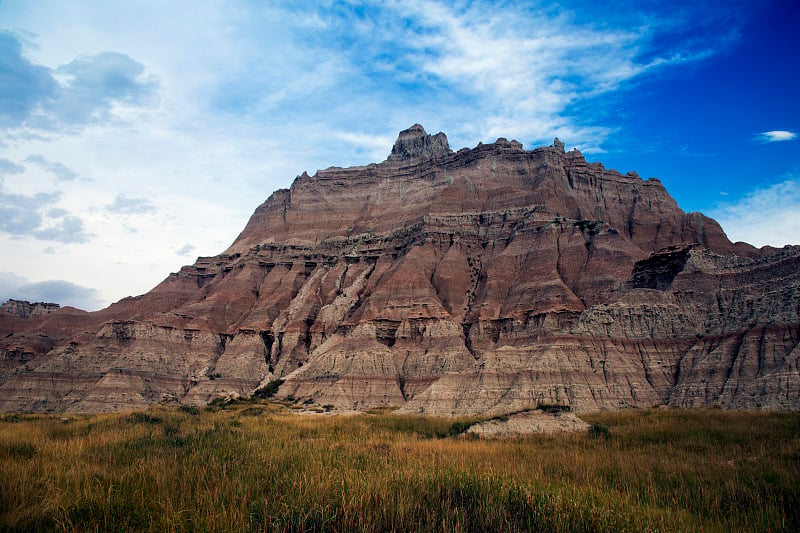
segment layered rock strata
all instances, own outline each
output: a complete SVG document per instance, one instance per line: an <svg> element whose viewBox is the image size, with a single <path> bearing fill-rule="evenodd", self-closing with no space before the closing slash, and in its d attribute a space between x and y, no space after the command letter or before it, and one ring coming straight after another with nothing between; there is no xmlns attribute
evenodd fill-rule
<svg viewBox="0 0 800 533"><path fill-rule="evenodd" d="M577 150L566 152L562 143L527 151L519 143L506 140L452 152L443 133L429 136L419 124L401 133L386 162L359 167L335 168L298 176L290 188L275 191L256 211L232 246L219 256L199 258L141 297L125 299L96 314L63 308L42 316L0 316L1 353L0 408L6 411L101 411L138 407L157 402L204 403L219 395L247 394L275 379L285 380L277 395L350 409L395 406L408 413L498 415L529 410L541 404L559 404L580 411L661 405L745 408L800 408L800 247L756 249L744 243L731 243L716 222L698 213L684 214L659 181L620 173L586 161Z"/></svg>

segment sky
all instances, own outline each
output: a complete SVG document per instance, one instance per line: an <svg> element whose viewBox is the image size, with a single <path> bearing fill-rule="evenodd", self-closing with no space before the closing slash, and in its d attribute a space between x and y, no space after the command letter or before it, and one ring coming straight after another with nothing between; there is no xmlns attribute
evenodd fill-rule
<svg viewBox="0 0 800 533"><path fill-rule="evenodd" d="M198 256L218 255L232 243L258 204L303 172L385 160L399 131L419 122L430 133L445 132L454 151L503 138L520 140L527 150L552 143L554 136L609 168L659 178L685 211L700 211L719 220L731 240L777 246L800 243L800 31L800 0L746 1L621 0L560 2L295 1L0 0L0 302L9 298L54 302L94 311L126 296L142 294Z"/></svg>

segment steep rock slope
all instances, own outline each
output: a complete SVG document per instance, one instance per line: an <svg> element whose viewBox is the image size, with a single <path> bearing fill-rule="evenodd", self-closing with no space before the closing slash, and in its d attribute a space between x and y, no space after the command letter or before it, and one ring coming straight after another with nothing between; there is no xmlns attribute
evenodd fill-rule
<svg viewBox="0 0 800 533"><path fill-rule="evenodd" d="M143 296L125 299L96 314L58 308L45 315L23 317L0 313L0 350L4 363L0 377L0 409L100 411L142 406L155 402L203 403L220 394L246 394L276 378L285 380L278 394L356 410L391 404L405 411L448 415L515 412L544 403L567 404L578 411L659 405L800 408L800 294L800 248L757 249L742 243L731 244L715 220L682 211L657 179L645 180L588 163L578 151L565 152L562 142L526 152L519 143L506 140L452 152L443 133L429 135L417 124L401 133L386 161L362 167L333 168L297 177L290 189L275 191L256 211L233 245L220 256L199 258Z"/></svg>

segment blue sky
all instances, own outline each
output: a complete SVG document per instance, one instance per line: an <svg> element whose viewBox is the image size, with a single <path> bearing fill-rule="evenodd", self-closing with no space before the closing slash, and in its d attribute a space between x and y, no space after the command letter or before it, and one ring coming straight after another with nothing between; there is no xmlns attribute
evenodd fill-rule
<svg viewBox="0 0 800 533"><path fill-rule="evenodd" d="M143 293L197 256L218 254L232 242L258 203L305 170L378 162L387 157L397 132L419 121L430 133L445 131L454 150L503 137L520 140L528 149L551 143L555 136L609 167L660 178L685 211L701 211L718 219L731 239L778 246L800 243L800 72L797 0L704 2L611 1L607 2L414 2L340 1L208 2L0 0L0 298L44 299L94 310L125 296Z"/></svg>

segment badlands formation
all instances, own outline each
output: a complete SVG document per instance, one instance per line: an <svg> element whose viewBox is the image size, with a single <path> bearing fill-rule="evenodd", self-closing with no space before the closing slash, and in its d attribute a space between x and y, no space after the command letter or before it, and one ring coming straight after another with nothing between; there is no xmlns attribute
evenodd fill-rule
<svg viewBox="0 0 800 533"><path fill-rule="evenodd" d="M275 191L256 211L232 246L219 256L199 258L142 296L126 298L97 313L11 301L0 310L0 411L106 411L136 408L155 403L203 404L219 396L248 395L273 380L284 380L276 396L355 410L391 405L403 412L442 415L500 415L523 412L542 404L569 406L574 412L658 406L800 409L800 247L761 248L729 241L717 222L697 213L684 213L658 180L620 173L586 161L578 150L566 152L561 142L527 151L518 142L506 140L452 152L444 134L429 135L417 124L401 133L386 161L361 167L335 168L298 176L290 188Z"/></svg>

